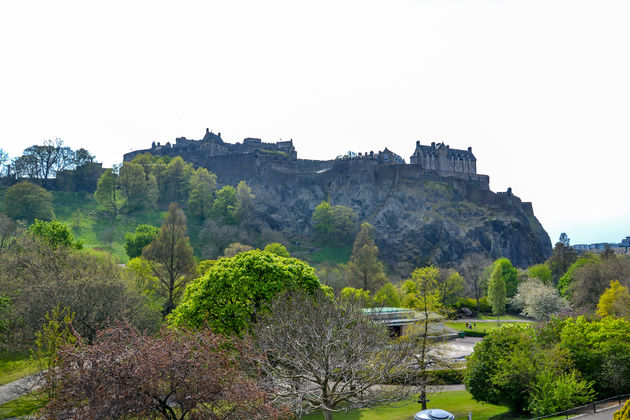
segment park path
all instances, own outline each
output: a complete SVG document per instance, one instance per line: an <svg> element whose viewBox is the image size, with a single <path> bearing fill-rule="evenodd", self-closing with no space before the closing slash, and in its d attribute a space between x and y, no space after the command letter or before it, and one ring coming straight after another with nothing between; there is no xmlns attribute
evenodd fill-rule
<svg viewBox="0 0 630 420"><path fill-rule="evenodd" d="M25 377L4 385L0 385L0 405L6 403L19 397L37 388L40 377L40 374L37 374Z"/></svg>

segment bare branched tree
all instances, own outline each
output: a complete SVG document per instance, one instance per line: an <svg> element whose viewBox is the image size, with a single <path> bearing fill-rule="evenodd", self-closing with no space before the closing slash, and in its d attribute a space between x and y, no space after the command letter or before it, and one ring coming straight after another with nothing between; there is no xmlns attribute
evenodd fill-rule
<svg viewBox="0 0 630 420"><path fill-rule="evenodd" d="M401 371L409 362L413 349L408 340L392 340L385 327L369 319L360 307L352 302L335 300L321 292L314 298L296 294L286 295L275 301L270 316L258 323L256 333L258 344L268 357L264 367L275 391L278 401L293 408L298 415L320 408L326 420L332 420L334 412L377 404L398 401L410 395L412 388L404 385L395 387L382 385L391 382L393 378L401 379Z"/></svg>

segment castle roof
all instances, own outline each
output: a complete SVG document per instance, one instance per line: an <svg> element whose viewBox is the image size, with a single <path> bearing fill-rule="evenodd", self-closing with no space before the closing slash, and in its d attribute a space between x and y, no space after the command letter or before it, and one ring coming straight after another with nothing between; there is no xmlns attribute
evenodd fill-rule
<svg viewBox="0 0 630 420"><path fill-rule="evenodd" d="M446 151L446 157L449 158L464 160L469 159L472 161L477 161L474 155L472 152L472 148L469 147L468 150L452 149L444 143L438 143L432 142L431 145L421 145L419 141L416 144L416 149L413 155L434 156L438 157L439 152Z"/></svg>

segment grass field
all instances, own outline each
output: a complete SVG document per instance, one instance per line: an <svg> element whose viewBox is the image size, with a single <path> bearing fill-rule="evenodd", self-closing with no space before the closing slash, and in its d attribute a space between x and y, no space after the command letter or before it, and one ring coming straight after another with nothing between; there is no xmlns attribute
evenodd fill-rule
<svg viewBox="0 0 630 420"><path fill-rule="evenodd" d="M316 264L319 264L324 262L334 264L347 263L352 253L352 244L334 246L330 245L321 245L314 245L321 248L312 253L303 255L303 258L309 262Z"/></svg>
<svg viewBox="0 0 630 420"><path fill-rule="evenodd" d="M0 419L17 418L17 417L26 416L34 413L38 410L45 404L46 400L45 396L39 392L34 394L27 394L19 398L0 405Z"/></svg>
<svg viewBox="0 0 630 420"><path fill-rule="evenodd" d="M26 376L36 373L37 369L35 365L27 354L17 353L19 354L0 354L0 385L6 384Z"/></svg>
<svg viewBox="0 0 630 420"><path fill-rule="evenodd" d="M428 408L440 408L450 412L455 415L456 419L466 419L470 411L474 420L485 420L504 415L507 411L506 407L483 403L478 402L473 400L470 394L466 391L450 391L441 393L429 395L429 399ZM334 420L411 420L414 414L421 410L420 405L413 399L409 400L409 404L399 407L382 406L366 409L353 410L347 413L335 413ZM303 417L301 419L310 420L320 420L324 418L320 411Z"/></svg>
<svg viewBox="0 0 630 420"><path fill-rule="evenodd" d="M128 258L124 249L124 237L125 233L134 231L138 224L151 224L159 227L162 223L166 212L162 210L145 210L129 214L118 214L114 223L112 223L110 216L98 207L92 194L87 193L65 192L53 192L54 198L53 206L56 219L72 228L75 238L83 241L86 247L106 250L112 253L119 262L126 262Z"/></svg>
<svg viewBox="0 0 630 420"><path fill-rule="evenodd" d="M468 331L489 332L502 326L508 324L512 324L517 323L513 320L501 321L500 326L495 322L477 322L475 327L471 329L466 327L465 322L457 321L445 321L445 326L452 328L459 331Z"/></svg>

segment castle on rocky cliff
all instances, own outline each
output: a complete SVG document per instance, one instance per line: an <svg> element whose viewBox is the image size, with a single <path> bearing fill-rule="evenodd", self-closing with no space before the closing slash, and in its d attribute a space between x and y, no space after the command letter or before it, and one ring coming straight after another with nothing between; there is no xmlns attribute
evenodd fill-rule
<svg viewBox="0 0 630 420"><path fill-rule="evenodd" d="M205 167L212 166L211 162L230 160L241 156L243 164L254 159L258 166L265 163L273 164L276 169L283 167L286 171L300 173L319 172L330 168L340 161L364 161L382 165L406 165L405 161L402 157L386 148L379 152L352 153L327 161L298 159L296 150L292 140L273 143L262 142L260 138L246 138L240 143L227 143L222 139L221 133L215 134L207 128L204 137L200 140L190 140L184 137L176 138L174 145L169 142L163 145L154 141L150 149L134 151L124 155L124 160L129 161L139 154L147 153L164 156L180 156L186 160ZM451 149L449 145L433 142L429 145L422 145L417 141L415 150L410 159L410 165L423 171L438 172L441 176L452 174L465 174L476 175L476 159L470 146L467 150Z"/></svg>

